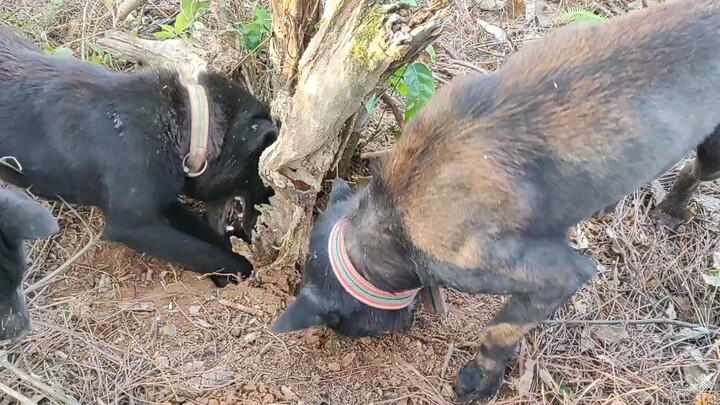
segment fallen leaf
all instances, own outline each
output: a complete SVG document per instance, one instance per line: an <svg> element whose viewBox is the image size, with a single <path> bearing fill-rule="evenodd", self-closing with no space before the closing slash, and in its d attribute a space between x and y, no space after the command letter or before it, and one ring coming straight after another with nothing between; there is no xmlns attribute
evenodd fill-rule
<svg viewBox="0 0 720 405"><path fill-rule="evenodd" d="M286 386L281 386L281 392L285 399L285 400L292 401L297 401L298 399L297 395L288 387Z"/></svg>
<svg viewBox="0 0 720 405"><path fill-rule="evenodd" d="M506 7L507 1L505 0L479 0L474 3L480 10L487 11L497 11L502 10Z"/></svg>
<svg viewBox="0 0 720 405"><path fill-rule="evenodd" d="M191 316L199 316L199 314L201 307L197 305L195 305L189 307L189 312Z"/></svg>
<svg viewBox="0 0 720 405"><path fill-rule="evenodd" d="M151 312L155 310L155 304L152 302L131 302L127 303L120 303L118 304L120 311L146 312Z"/></svg>
<svg viewBox="0 0 720 405"><path fill-rule="evenodd" d="M254 343L257 339L259 335L259 332L255 331L257 332L252 332L246 335L243 339L246 342L244 343L250 344Z"/></svg>
<svg viewBox="0 0 720 405"><path fill-rule="evenodd" d="M679 332L672 334L672 339L693 340L709 334L710 333L709 329L699 326L691 328L686 327L682 328Z"/></svg>
<svg viewBox="0 0 720 405"><path fill-rule="evenodd" d="M341 370L341 366L339 363L335 362L331 363L329 363L327 367L329 371L335 372L339 372Z"/></svg>
<svg viewBox="0 0 720 405"><path fill-rule="evenodd" d="M175 337L177 334L177 329L175 325L173 324L167 324L161 328L160 331L165 335L171 337Z"/></svg>
<svg viewBox="0 0 720 405"><path fill-rule="evenodd" d="M581 333L580 346L580 353L590 350L592 350L595 346L591 336L591 330L585 327Z"/></svg>
<svg viewBox="0 0 720 405"><path fill-rule="evenodd" d="M720 287L720 268L714 268L706 270L702 273L702 277L706 284L716 287Z"/></svg>
<svg viewBox="0 0 720 405"><path fill-rule="evenodd" d="M200 327L207 328L214 328L214 326L203 319L198 319L195 321Z"/></svg>
<svg viewBox="0 0 720 405"><path fill-rule="evenodd" d="M352 352L350 353L348 353L342 360L342 367L345 368L349 367L352 364L356 357L356 353Z"/></svg>
<svg viewBox="0 0 720 405"><path fill-rule="evenodd" d="M601 340L607 344L616 344L621 340L629 337L627 330L622 326L598 326L592 329L592 335Z"/></svg>
<svg viewBox="0 0 720 405"><path fill-rule="evenodd" d="M668 307L665 312L666 316L667 314L668 319L674 320L677 319L677 314L675 310L674 306L672 302L669 302Z"/></svg>
<svg viewBox="0 0 720 405"><path fill-rule="evenodd" d="M487 32L492 35L499 42L506 42L507 38L506 33L499 27L489 23L481 19L478 19L478 24Z"/></svg>
<svg viewBox="0 0 720 405"><path fill-rule="evenodd" d="M539 378L545 383L547 387L554 391L555 391L559 388L557 384L549 373L548 371L543 368L539 369L538 374Z"/></svg>
<svg viewBox="0 0 720 405"><path fill-rule="evenodd" d="M517 390L520 395L527 395L530 391L534 378L534 371L536 362L533 359L529 358L525 362L525 369L517 384Z"/></svg>

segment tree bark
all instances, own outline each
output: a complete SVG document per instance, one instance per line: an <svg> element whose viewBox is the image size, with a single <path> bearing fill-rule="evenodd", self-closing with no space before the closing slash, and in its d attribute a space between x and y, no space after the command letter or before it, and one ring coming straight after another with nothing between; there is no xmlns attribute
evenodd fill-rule
<svg viewBox="0 0 720 405"><path fill-rule="evenodd" d="M259 171L265 182L276 191L270 204L258 207L261 213L250 246L239 240L233 240L235 250L244 255L248 253L258 271L267 265L270 271L296 268L306 254L313 207L324 177L346 169L355 150L362 125L368 117L363 112L365 101L373 94L380 94L389 76L399 67L414 60L423 49L439 36L450 0L434 0L426 7L414 10L401 3L380 5L371 0L305 0L272 0L273 26L270 54L274 67L274 96L271 106L274 118L281 124L280 138L261 155ZM197 74L208 69L207 52L201 47L179 40L146 40L111 30L97 42L111 54L142 65L176 68L185 82L197 82Z"/></svg>
<svg viewBox="0 0 720 405"><path fill-rule="evenodd" d="M278 140L265 151L260 160L260 174L277 193L271 200L272 205L262 207L252 247L253 258L262 258L274 270L294 268L306 255L312 209L326 173L340 160L343 154L342 146L356 133L355 122L364 101L379 88L398 67L415 59L420 52L439 35L450 0L433 1L426 7L414 10L401 3L379 5L370 0L325 0L321 19L316 26L306 18L312 1L290 0L273 0L274 21L273 61L280 74L276 82L273 115L283 124ZM297 50L302 50L301 27L317 26L318 30L300 54Z"/></svg>

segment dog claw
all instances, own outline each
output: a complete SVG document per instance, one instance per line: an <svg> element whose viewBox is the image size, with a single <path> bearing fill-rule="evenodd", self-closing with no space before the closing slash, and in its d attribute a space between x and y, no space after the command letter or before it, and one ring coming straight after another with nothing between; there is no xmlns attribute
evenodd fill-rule
<svg viewBox="0 0 720 405"><path fill-rule="evenodd" d="M657 230L664 228L668 229L673 232L677 232L681 227L692 219L693 215L689 209L685 208L679 208L671 203L666 203L667 200L660 204L653 210L649 214L650 218Z"/></svg>

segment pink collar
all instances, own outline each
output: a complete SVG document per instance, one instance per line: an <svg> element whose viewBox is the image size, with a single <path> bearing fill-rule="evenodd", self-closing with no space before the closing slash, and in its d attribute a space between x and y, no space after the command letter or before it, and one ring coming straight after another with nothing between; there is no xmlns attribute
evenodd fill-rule
<svg viewBox="0 0 720 405"><path fill-rule="evenodd" d="M328 244L328 251L331 266L336 277L345 290L357 300L375 308L387 310L396 310L408 307L413 301L419 291L425 309L435 313L445 313L446 309L442 293L438 287L423 287L396 293L390 293L377 288L365 279L356 269L350 259L345 246L344 231L348 223L347 218L341 218L333 227L330 234Z"/></svg>

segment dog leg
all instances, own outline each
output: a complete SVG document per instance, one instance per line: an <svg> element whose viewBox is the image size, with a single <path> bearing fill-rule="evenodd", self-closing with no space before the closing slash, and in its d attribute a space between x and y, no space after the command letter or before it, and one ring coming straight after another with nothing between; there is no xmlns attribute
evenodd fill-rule
<svg viewBox="0 0 720 405"><path fill-rule="evenodd" d="M198 238L204 241L218 246L230 252L232 251L232 245L229 239L223 235L219 234L212 226L199 215L194 212L179 202L175 202L167 211L167 216L172 227L184 233Z"/></svg>
<svg viewBox="0 0 720 405"><path fill-rule="evenodd" d="M691 197L701 182L710 181L720 178L720 126L696 148L696 156L695 161L686 165L682 169L671 190L665 198L650 214L651 219L658 228L666 227L672 231L677 231L678 227L691 219L691 213L687 207Z"/></svg>
<svg viewBox="0 0 720 405"><path fill-rule="evenodd" d="M507 361L513 354L519 341L538 324L552 315L588 280L595 274L595 268L590 260L573 251L564 241L557 241L534 241L526 248L516 267L505 273L508 283L516 283L520 288L531 292L513 294L504 307L483 329L479 338L479 351L476 358L467 363L460 371L454 382L454 390L460 401L464 402L476 399L487 399L496 394L501 388Z"/></svg>
<svg viewBox="0 0 720 405"><path fill-rule="evenodd" d="M174 228L169 224L160 219L149 220L142 224L128 224L126 220L120 215L115 216L107 215L107 223L102 237L107 240L121 243L136 251L186 267L200 274L217 273L221 274L209 276L218 287L224 287L230 282L237 283L232 277L239 273L244 279L252 274L252 265L245 257L228 251L220 246L208 242Z"/></svg>

